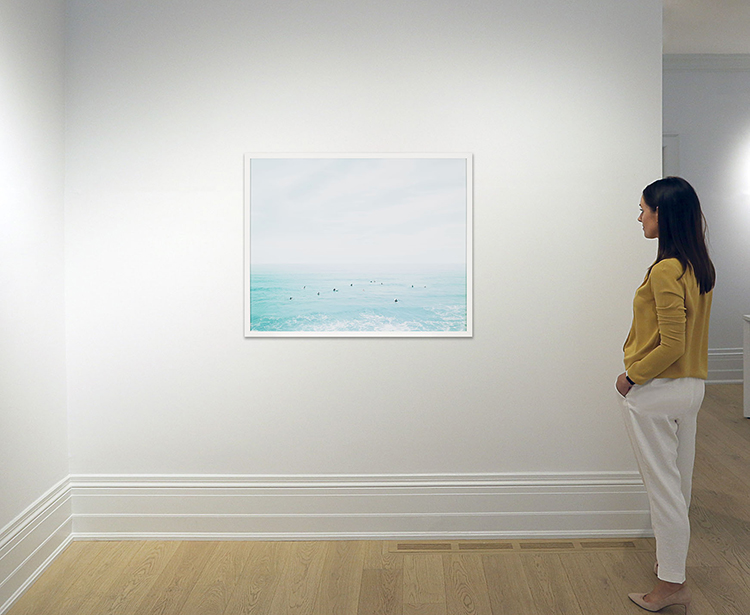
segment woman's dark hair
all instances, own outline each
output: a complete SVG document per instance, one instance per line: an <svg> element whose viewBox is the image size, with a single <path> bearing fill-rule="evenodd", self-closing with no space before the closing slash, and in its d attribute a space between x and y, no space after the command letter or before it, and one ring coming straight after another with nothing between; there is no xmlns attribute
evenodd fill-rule
<svg viewBox="0 0 750 615"><path fill-rule="evenodd" d="M650 184L643 190L643 199L646 205L658 213L658 249L655 264L667 258L677 258L686 272L688 267L692 268L699 286L701 295L707 293L714 287L716 274L706 246L705 235L706 224L700 205L699 199L693 187L685 180L679 177L666 177Z"/></svg>

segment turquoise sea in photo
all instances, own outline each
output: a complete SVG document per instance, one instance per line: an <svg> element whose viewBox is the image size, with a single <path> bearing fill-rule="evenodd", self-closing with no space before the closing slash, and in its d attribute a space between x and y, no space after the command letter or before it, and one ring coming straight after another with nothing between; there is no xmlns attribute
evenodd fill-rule
<svg viewBox="0 0 750 615"><path fill-rule="evenodd" d="M335 266L307 265L253 265L250 274L250 318L252 331L265 332L465 332L467 328L467 278L465 265L394 266L372 265Z"/></svg>

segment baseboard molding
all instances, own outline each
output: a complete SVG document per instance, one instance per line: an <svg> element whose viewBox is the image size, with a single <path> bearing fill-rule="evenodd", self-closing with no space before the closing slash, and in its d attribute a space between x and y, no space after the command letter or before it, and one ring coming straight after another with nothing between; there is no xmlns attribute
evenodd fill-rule
<svg viewBox="0 0 750 615"><path fill-rule="evenodd" d="M77 539L253 540L483 538L650 536L648 502L638 473L608 473L509 475L285 476L71 476L71 489L75 503L73 533Z"/></svg>
<svg viewBox="0 0 750 615"><path fill-rule="evenodd" d="M742 383L744 378L743 365L743 348L726 348L724 349L709 349L708 354L708 378L707 382L710 384L721 384Z"/></svg>
<svg viewBox="0 0 750 615"><path fill-rule="evenodd" d="M6 612L15 601L34 581L69 543L72 539L72 506L69 481L67 477L52 488L0 532L0 614Z"/></svg>
<svg viewBox="0 0 750 615"><path fill-rule="evenodd" d="M750 71L750 54L665 54L663 57L663 70L682 70L723 71Z"/></svg>

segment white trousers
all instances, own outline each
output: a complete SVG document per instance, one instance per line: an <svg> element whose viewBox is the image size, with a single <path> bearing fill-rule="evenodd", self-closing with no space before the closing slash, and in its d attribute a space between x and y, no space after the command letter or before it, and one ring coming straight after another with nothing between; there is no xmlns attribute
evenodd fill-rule
<svg viewBox="0 0 750 615"><path fill-rule="evenodd" d="M705 381L694 378L654 379L643 385L634 385L623 400L623 414L626 426L650 503L651 521L655 537L659 579L675 583L686 582L685 570L690 537L689 512L694 461L697 416L705 391Z"/></svg>

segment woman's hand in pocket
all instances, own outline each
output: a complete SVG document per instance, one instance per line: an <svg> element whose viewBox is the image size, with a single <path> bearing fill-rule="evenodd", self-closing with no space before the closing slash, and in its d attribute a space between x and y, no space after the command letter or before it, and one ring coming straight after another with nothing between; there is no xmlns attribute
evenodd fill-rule
<svg viewBox="0 0 750 615"><path fill-rule="evenodd" d="M627 374L624 372L618 376L617 380L615 385L617 390L621 396L625 397L633 386L627 379Z"/></svg>

